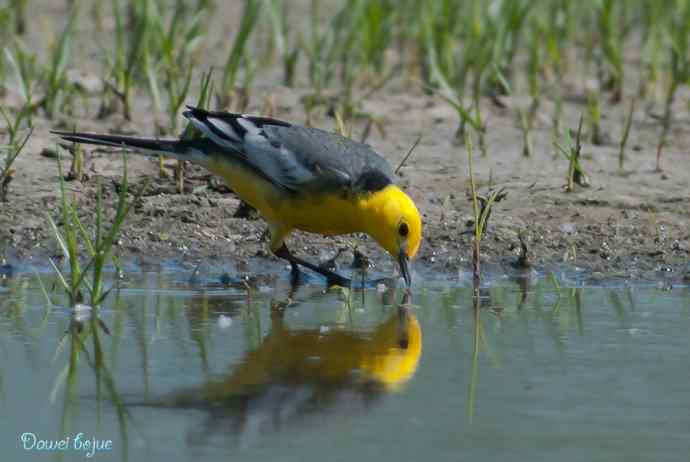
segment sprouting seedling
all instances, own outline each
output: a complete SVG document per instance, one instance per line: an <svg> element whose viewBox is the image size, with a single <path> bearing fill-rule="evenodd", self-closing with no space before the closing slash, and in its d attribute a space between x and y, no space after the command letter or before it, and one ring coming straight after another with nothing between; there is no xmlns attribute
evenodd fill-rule
<svg viewBox="0 0 690 462"><path fill-rule="evenodd" d="M178 127L178 114L188 95L193 77L192 72L195 52L199 46L204 35L202 20L205 9L200 7L194 15L189 14L188 7L184 2L177 0L172 16L167 23L155 2L151 4L149 13L150 21L148 36L149 41L143 55L143 65L156 111L161 110L161 94L158 73L164 74L164 88L167 100L168 125L162 131L176 134ZM165 156L159 156L159 173L162 178L169 176L164 166ZM181 163L176 163L176 175L179 191L183 182Z"/></svg>
<svg viewBox="0 0 690 462"><path fill-rule="evenodd" d="M79 10L79 2L77 1L72 6L68 21L52 53L50 64L46 72L46 93L43 101L43 105L49 118L53 118L56 110L61 104L60 96L64 93L66 85L66 76L67 64L69 60L72 37L74 34L76 20Z"/></svg>
<svg viewBox="0 0 690 462"><path fill-rule="evenodd" d="M381 72L385 63L385 51L389 46L392 35L391 17L395 11L395 5L381 1L371 1L369 2L363 2L362 10L355 20L359 22L362 26L357 38L360 43L359 49L362 54L362 60L365 66L372 68L377 72Z"/></svg>
<svg viewBox="0 0 690 462"><path fill-rule="evenodd" d="M563 112L563 108L562 97L560 91L556 91L554 112L552 118L552 122L551 139L554 146L561 137L561 120ZM554 159L558 157L558 150L556 149L554 153Z"/></svg>
<svg viewBox="0 0 690 462"><path fill-rule="evenodd" d="M684 2L684 10L679 14L673 17L670 26L672 43L670 48L671 72L671 80L666 94L664 115L662 125L662 130L657 147L656 162L656 170L661 172L661 161L662 149L665 144L670 129L672 116L671 109L675 98L675 94L679 86L690 81L690 2Z"/></svg>
<svg viewBox="0 0 690 462"><path fill-rule="evenodd" d="M7 149L9 149L17 144L19 132L22 127L22 122L30 116L28 106L23 106L12 119L4 107L0 106L0 112L6 124L5 129L8 135ZM31 129L31 125L29 122L29 126Z"/></svg>
<svg viewBox="0 0 690 462"><path fill-rule="evenodd" d="M308 62L308 74L310 83L316 95L320 97L324 88L328 86L335 76L335 66L340 59L341 69L341 79L347 92L352 82L354 69L351 56L354 44L354 37L359 32L358 25L355 20L362 6L362 2L353 2L343 3L341 8L333 15L327 27L323 27L322 18L319 0L311 0L309 11L309 31L301 41L304 53Z"/></svg>
<svg viewBox="0 0 690 462"><path fill-rule="evenodd" d="M226 61L223 73L221 90L222 90L221 98L223 98L222 105L227 107L234 92L238 73L244 57L249 38L257 23L261 9L261 2L257 0L245 0L244 5L243 14L238 32L235 38L229 55Z"/></svg>
<svg viewBox="0 0 690 462"><path fill-rule="evenodd" d="M192 73L191 68L187 70L187 75L182 77L182 86L178 83L174 76L170 75L167 81L166 88L168 95L168 114L170 118L170 129L173 134L177 131L177 127L178 113L185 101L189 92L189 87L192 81Z"/></svg>
<svg viewBox="0 0 690 462"><path fill-rule="evenodd" d="M143 0L132 3L130 10L133 30L128 29L119 7L119 0L113 0L113 14L115 21L115 50L112 59L106 54L104 54L108 60L112 79L105 79L106 87L110 93L114 95L121 102L124 118L131 120L133 87L137 69L141 69L142 64L150 62L150 54L149 40L155 17L151 0Z"/></svg>
<svg viewBox="0 0 690 462"><path fill-rule="evenodd" d="M399 9L399 11L407 11L409 18L402 17L404 24L404 32L407 39L416 41L416 48L421 56L417 58L421 65L421 78L426 85L435 85L434 74L438 71L452 83L460 94L463 92L467 76L468 66L456 63L456 58L454 46L457 42L456 30L463 26L470 26L470 24L459 24L453 12L454 5L449 1L439 2L430 1L425 4L423 2L415 3ZM421 16L424 26L421 32L417 31ZM466 50L465 60L469 62L471 50ZM465 40L469 43L475 43L472 35ZM476 32L477 28L467 27L467 31ZM432 65L437 66L437 70L432 69ZM470 18L464 18L468 23ZM421 11L418 6L424 7Z"/></svg>
<svg viewBox="0 0 690 462"><path fill-rule="evenodd" d="M518 47L523 27L528 23L527 19L534 2L527 0L516 0L508 2L501 2L497 16L487 13L485 18L487 35L485 39L492 41L490 73L490 83L496 91L502 92L506 91L506 82L512 73L512 66ZM539 52L539 47L531 47L533 51Z"/></svg>
<svg viewBox="0 0 690 462"><path fill-rule="evenodd" d="M32 116L38 104L33 101L33 94L39 75L39 69L37 65L37 56L24 50L18 42L14 48L13 54L8 47L4 49L6 57L13 71L16 80L19 86L19 91L24 103L24 105L20 112L21 115L27 119L29 125L32 126Z"/></svg>
<svg viewBox="0 0 690 462"><path fill-rule="evenodd" d="M529 109L522 108L518 108L517 112L518 122L522 132L523 144L522 153L524 157L531 157L533 150L532 130L534 123L534 119L539 105L538 98L534 97ZM510 95L510 88L506 87L506 92Z"/></svg>
<svg viewBox="0 0 690 462"><path fill-rule="evenodd" d="M203 37L202 15L204 11L200 11L187 20L183 19L188 15L187 8L183 2L178 1L175 7L173 15L166 30L164 23L164 19L156 7L152 13L154 20L150 35L152 43L151 47L157 55L161 55L161 64L165 77L165 87L168 99L169 131L174 134L177 130L178 113L188 94L192 78L193 55ZM154 77L149 79L153 82L152 89L157 88L157 79L154 71ZM154 99L157 92L154 92Z"/></svg>
<svg viewBox="0 0 690 462"><path fill-rule="evenodd" d="M72 152L72 161L67 179L71 180L75 180L81 182L84 178L84 151L82 146L78 143L76 143Z"/></svg>
<svg viewBox="0 0 690 462"><path fill-rule="evenodd" d="M544 19L540 24L543 33L542 44L545 48L544 61L544 71L550 74L555 74L557 80L566 73L567 69L568 61L566 57L567 46L573 42L574 20L574 2L569 0L565 1L550 2Z"/></svg>
<svg viewBox="0 0 690 462"><path fill-rule="evenodd" d="M15 23L14 28L16 35L22 35L26 32L27 20L27 10L28 0L10 0L9 7L13 14Z"/></svg>
<svg viewBox="0 0 690 462"><path fill-rule="evenodd" d="M411 155L415 149L419 144L420 143L422 138L422 134L420 133L415 141L411 147L401 161L398 166L395 170L394 174L399 174L400 170Z"/></svg>
<svg viewBox="0 0 690 462"><path fill-rule="evenodd" d="M600 4L597 14L601 47L609 72L609 78L608 82L602 82L602 86L612 91L611 102L618 102L622 97L622 89L624 78L623 70L624 71L622 55L622 43L624 36L624 30L619 26L621 22L619 18L625 18L625 2L619 2L612 0L603 0Z"/></svg>
<svg viewBox="0 0 690 462"><path fill-rule="evenodd" d="M342 136L347 138L351 138L352 134L352 123L346 123L343 116L341 108L337 108L335 112L336 126L336 132Z"/></svg>
<svg viewBox="0 0 690 462"><path fill-rule="evenodd" d="M212 77L213 71L212 69L202 76L201 85L201 89L196 107L207 108L212 97L213 91L213 82ZM175 174L177 190L180 194L184 192L184 161L178 160L176 164ZM197 136L197 130L189 121L180 137L182 139L190 139ZM190 85L187 82L187 87ZM182 104L183 100L179 102Z"/></svg>
<svg viewBox="0 0 690 462"><path fill-rule="evenodd" d="M295 44L290 48L288 44L288 39L289 33L287 19L286 2L279 0L270 0L268 3L274 42L279 55L282 60L283 66L283 83L290 88L294 83L295 69L299 54L299 41L295 39Z"/></svg>
<svg viewBox="0 0 690 462"><path fill-rule="evenodd" d="M110 261L113 244L117 241L123 224L133 205L141 197L146 185L135 195L132 201L127 202L128 184L126 159L123 165L123 178L119 188L118 199L112 224L109 230L104 229L101 187L98 188L96 209L95 228L92 235L86 228L78 216L78 204L68 199L61 164L60 157L58 157L58 168L60 180L62 232L49 214L47 218L57 242L69 264L69 275L65 276L61 270L50 260L58 279L69 298L72 306L86 300L83 295L84 288L89 293L88 303L94 310L101 304L109 292L104 289L103 272L106 264ZM82 266L81 261L80 244L89 256L88 264ZM86 278L91 271L91 279Z"/></svg>
<svg viewBox="0 0 690 462"><path fill-rule="evenodd" d="M12 165L22 151L32 134L33 130L31 128L25 137L22 142L17 145L11 142L7 147L0 146L0 148L6 148L8 152L0 164L0 202L6 202L8 193L9 185L13 178L14 172ZM6 117L4 110L3 110L2 114Z"/></svg>
<svg viewBox="0 0 690 462"><path fill-rule="evenodd" d="M480 213L473 169L473 148L470 136L465 134L465 142L468 158L468 164L472 203L473 204L474 224L473 260L473 277L474 297L478 297L480 285L480 244L481 236Z"/></svg>
<svg viewBox="0 0 690 462"><path fill-rule="evenodd" d="M185 101L190 87L192 76L191 68L189 68L181 86L178 85L174 76L169 74L166 87L168 95L168 109L170 124L170 130L174 134L177 130L178 113ZM176 176L178 184L178 192L183 193L183 162L178 160L176 164ZM161 155L161 163L163 158Z"/></svg>
<svg viewBox="0 0 690 462"><path fill-rule="evenodd" d="M661 54L659 51L663 49L664 33L667 28L667 21L664 20L664 10L668 5L664 2L642 2L642 47L641 51L642 65L638 87L638 94L640 98L645 98L651 89L653 89L659 79L661 64Z"/></svg>
<svg viewBox="0 0 690 462"><path fill-rule="evenodd" d="M592 89L587 92L587 111L591 134L591 142L595 145L600 145L604 144L604 140L602 136L601 127L601 108L600 95L598 91Z"/></svg>
<svg viewBox="0 0 690 462"><path fill-rule="evenodd" d="M532 156L533 148L533 143L531 134L532 124L529 119L529 117L525 110L519 108L518 114L520 125L521 130L523 135L523 147L522 152L523 156L528 157Z"/></svg>
<svg viewBox="0 0 690 462"><path fill-rule="evenodd" d="M491 191L488 196L481 196L477 193L473 169L473 150L471 137L467 134L465 138L465 143L468 155L470 190L473 208L474 220L473 247L473 284L475 296L477 296L480 288L480 243L486 231L489 219L494 204L505 198L507 194L504 189Z"/></svg>
<svg viewBox="0 0 690 462"><path fill-rule="evenodd" d="M345 4L332 17L327 28L323 27L319 1L313 0L311 4L309 33L302 38L302 48L308 61L308 76L313 90L314 98L309 104L327 101L321 92L338 76L341 83L341 90L337 98L339 110L343 119L347 121L358 115L360 103L370 97L400 73L401 65L393 65L384 73L386 61L383 53L390 45L391 33L395 10L379 1L369 2L358 0ZM356 92L356 85L363 88L370 87L364 92ZM312 106L306 108L310 119Z"/></svg>
<svg viewBox="0 0 690 462"><path fill-rule="evenodd" d="M458 115L460 122L460 126L457 132L458 136L466 134L464 129L465 125L470 125L478 136L481 152L485 152L486 147L484 139L485 130L486 128L481 118L481 111L478 106L473 109L467 109L460 101L457 94L453 91L449 85L441 85L442 88L445 88L446 92L437 90L432 87L426 87L430 90L435 93L454 108Z"/></svg>
<svg viewBox="0 0 690 462"><path fill-rule="evenodd" d="M580 163L580 158L582 146L581 141L583 118L581 114L579 121L575 142L573 143L569 132L565 132L567 148L556 142L556 147L565 157L569 162L567 170L565 192L573 192L574 183L587 188L590 184L589 178Z"/></svg>
<svg viewBox="0 0 690 462"><path fill-rule="evenodd" d="M426 89L436 93L453 107L456 111L460 120L457 136L462 141L466 124L470 125L476 134L480 152L486 157L487 151L485 136L486 132L486 122L482 114L480 102L486 76L489 74L495 83L502 86L505 91L509 91L509 85L498 64L498 58L500 54L497 49L499 41L493 33L495 24L491 23L487 24L483 28L472 24L473 39L467 41L464 53L465 60L458 82L465 82L470 68L473 72L473 78L471 82L472 96L472 105L468 108L462 103L461 98L464 90L460 83L455 84L449 80L448 74L441 65L442 60L437 53L437 48L432 41L433 33L433 23L429 13L422 15L425 34L430 76L431 81L438 85L439 89L426 85Z"/></svg>
<svg viewBox="0 0 690 462"><path fill-rule="evenodd" d="M636 100L632 98L630 105L628 113L624 123L624 126L619 149L619 171L622 172L624 171L624 167L626 146L628 141L633 116L635 108Z"/></svg>
<svg viewBox="0 0 690 462"><path fill-rule="evenodd" d="M518 232L518 237L520 244L520 255L515 263L515 267L524 269L532 267L532 258L531 260L529 249L526 242L523 229Z"/></svg>
<svg viewBox="0 0 690 462"><path fill-rule="evenodd" d="M95 1L90 10L90 16L93 22L95 28L98 33L103 33L103 2L99 1Z"/></svg>
<svg viewBox="0 0 690 462"><path fill-rule="evenodd" d="M541 92L540 73L543 66L543 38L545 34L544 27L536 20L532 23L529 48L530 50L527 68L528 73L529 91L531 101L528 110L521 109L519 112L520 121L520 125L523 132L523 155L527 157L531 156L533 152L533 147L532 132L537 114L541 103ZM507 84L503 86L508 88Z"/></svg>
<svg viewBox="0 0 690 462"><path fill-rule="evenodd" d="M382 138L386 138L386 133L384 121L381 117L376 116L372 114L367 114L367 122L363 131L360 138L360 143L366 143L369 137L372 132L372 129L376 129Z"/></svg>
<svg viewBox="0 0 690 462"><path fill-rule="evenodd" d="M7 13L0 9L0 40L6 43L11 39L5 36L2 31L4 31L7 29L8 17ZM4 56L0 55L0 91L5 91L5 86L7 74L5 61Z"/></svg>
<svg viewBox="0 0 690 462"><path fill-rule="evenodd" d="M503 200L507 197L507 193L503 187L497 190L490 190L488 196L477 195L480 204L481 230L482 237L485 234L487 229L492 210L492 205Z"/></svg>

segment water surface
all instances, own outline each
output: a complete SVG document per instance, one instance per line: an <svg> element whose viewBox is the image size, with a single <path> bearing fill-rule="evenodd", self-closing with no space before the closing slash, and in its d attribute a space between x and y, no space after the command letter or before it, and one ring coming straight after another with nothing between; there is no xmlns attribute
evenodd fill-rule
<svg viewBox="0 0 690 462"><path fill-rule="evenodd" d="M690 289L646 287L586 287L551 276L525 280L495 279L475 304L470 288L456 282L418 282L408 302L400 289L325 290L315 283L292 291L285 280L224 286L210 279L190 281L188 273L132 273L118 283L100 312L100 322L91 322L86 311L78 324L48 275L41 276L52 304L48 304L35 275L21 274L0 282L0 440L4 460L85 460L87 453L73 449L74 436L112 441L112 450L96 452L94 460L310 460L501 460L623 460L688 461L690 444ZM23 449L23 432L45 440L71 438L68 450L40 452Z"/></svg>

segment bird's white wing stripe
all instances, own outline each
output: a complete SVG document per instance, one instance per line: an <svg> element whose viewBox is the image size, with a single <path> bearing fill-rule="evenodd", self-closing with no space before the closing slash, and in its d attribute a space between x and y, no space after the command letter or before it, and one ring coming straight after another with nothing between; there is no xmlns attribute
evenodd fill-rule
<svg viewBox="0 0 690 462"><path fill-rule="evenodd" d="M221 119L213 117L207 117L207 121L217 129L231 138L232 138L238 142L241 142L241 138L238 133L234 130L232 126L225 121Z"/></svg>
<svg viewBox="0 0 690 462"><path fill-rule="evenodd" d="M195 118L190 118L190 120L194 125L198 129L207 136L215 143L222 147L229 148L227 149L237 150L237 144L235 144L226 139L219 136L207 125L203 122ZM214 126L218 127L214 123Z"/></svg>
<svg viewBox="0 0 690 462"><path fill-rule="evenodd" d="M247 119L241 117L235 120L250 134L254 135L258 135L261 131L261 129L254 124L254 123Z"/></svg>
<svg viewBox="0 0 690 462"><path fill-rule="evenodd" d="M245 138L244 143L244 147L247 153L251 163L264 172L271 178L278 183L286 186L297 183L303 183L308 182L314 179L314 172L311 171L297 159L294 153L284 146L274 147L264 136L248 134Z"/></svg>

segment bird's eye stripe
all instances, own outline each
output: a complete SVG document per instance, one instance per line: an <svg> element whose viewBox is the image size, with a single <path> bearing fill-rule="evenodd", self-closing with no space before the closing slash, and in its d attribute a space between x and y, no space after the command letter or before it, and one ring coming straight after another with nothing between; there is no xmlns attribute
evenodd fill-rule
<svg viewBox="0 0 690 462"><path fill-rule="evenodd" d="M407 236L409 231L408 227L406 223L402 223L399 227L399 234L402 236Z"/></svg>

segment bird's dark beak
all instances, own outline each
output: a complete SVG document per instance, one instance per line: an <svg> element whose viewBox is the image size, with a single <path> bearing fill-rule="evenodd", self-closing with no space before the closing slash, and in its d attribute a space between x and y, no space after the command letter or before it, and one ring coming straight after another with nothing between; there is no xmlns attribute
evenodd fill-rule
<svg viewBox="0 0 690 462"><path fill-rule="evenodd" d="M411 284L411 278L408 265L408 258L404 251L405 250L401 250L399 254L398 261L400 266L400 270L408 288L410 288Z"/></svg>

